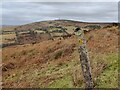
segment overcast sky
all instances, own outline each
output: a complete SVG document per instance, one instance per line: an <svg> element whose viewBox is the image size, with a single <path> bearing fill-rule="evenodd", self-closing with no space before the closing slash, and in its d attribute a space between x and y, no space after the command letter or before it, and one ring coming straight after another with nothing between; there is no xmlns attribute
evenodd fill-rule
<svg viewBox="0 0 120 90"><path fill-rule="evenodd" d="M43 2L45 3L39 2L3 2L2 4L2 8L0 8L1 11L2 9L2 24L5 25L19 25L34 22L47 20L62 19L67 19L80 21L89 22L118 22L118 3L116 2Z"/></svg>

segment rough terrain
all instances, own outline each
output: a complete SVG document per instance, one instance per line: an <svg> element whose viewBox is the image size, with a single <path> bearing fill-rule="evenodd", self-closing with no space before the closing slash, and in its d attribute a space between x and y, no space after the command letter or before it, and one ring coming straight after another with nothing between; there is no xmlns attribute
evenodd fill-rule
<svg viewBox="0 0 120 90"><path fill-rule="evenodd" d="M53 40L46 40L38 43L32 44L30 44L16 45L3 48L2 54L3 68L2 67L3 73L3 87L8 88L24 88L28 87L35 88L41 87L56 88L69 88L78 87L82 88L85 86L84 83L84 79L82 75L81 67L79 57L78 50L78 40L76 36L72 35L73 36L64 39L62 38L57 38ZM89 54L92 70L92 74L94 81L94 87L97 88L116 88L118 84L118 54L118 26L113 26L109 27L105 27L100 29L92 30L84 34L86 38L87 42L87 48L89 52Z"/></svg>

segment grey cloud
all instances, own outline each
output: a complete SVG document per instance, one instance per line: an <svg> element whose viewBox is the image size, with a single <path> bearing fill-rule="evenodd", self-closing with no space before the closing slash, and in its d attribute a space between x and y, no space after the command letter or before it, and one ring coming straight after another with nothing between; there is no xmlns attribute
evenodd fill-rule
<svg viewBox="0 0 120 90"><path fill-rule="evenodd" d="M81 21L103 22L107 22L116 21L117 23L118 11L118 7L117 3L109 2L86 2L72 3L68 2L70 3L60 2L62 3L55 2L57 3L49 2L40 3L30 2L19 2L21 3L15 2L4 2L3 5L3 9L2 7L3 13L3 24L22 24L32 22L46 20L54 19L58 18L65 19L71 19Z"/></svg>
<svg viewBox="0 0 120 90"><path fill-rule="evenodd" d="M119 2L119 0L105 0L107 1L103 0L65 0L67 1L63 0L2 0L5 2Z"/></svg>

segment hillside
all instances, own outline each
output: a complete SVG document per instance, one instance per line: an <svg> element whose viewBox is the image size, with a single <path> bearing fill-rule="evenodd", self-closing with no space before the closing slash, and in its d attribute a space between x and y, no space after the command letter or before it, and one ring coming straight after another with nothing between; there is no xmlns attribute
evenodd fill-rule
<svg viewBox="0 0 120 90"><path fill-rule="evenodd" d="M2 54L3 68L2 67L3 73L3 87L8 88L28 88L26 87L33 88L43 87L54 88L83 88L85 87L80 64L78 50L78 40L76 36L72 35L71 37L63 38L56 38L53 40L44 40L37 43L28 43L20 45L15 45L3 48ZM92 30L88 31L85 35L87 42L87 47L89 54L91 65L92 70L92 74L94 81L94 87L97 88L117 88L118 86L118 68L117 64L118 56L118 26L107 26L110 24L101 24L101 28L99 29ZM34 29L39 27L43 27L50 28L47 26L54 26L52 27L61 26L67 28L66 32L70 33L73 31L76 26L84 27L87 26L92 25L96 25L94 24L82 23L78 22L66 21L48 21L46 22L38 22L25 25L17 27L17 30L23 30Z"/></svg>
<svg viewBox="0 0 120 90"><path fill-rule="evenodd" d="M17 26L6 26L2 27L2 31L10 31L15 29L16 28L19 30L24 30L33 29L41 27L46 27L53 26L57 27L56 26L68 27L73 26L80 26L80 27L88 25L101 25L102 27L106 26L110 24L113 24L111 23L89 23L76 21L68 20L49 20L51 21L47 21L35 22L23 25Z"/></svg>
<svg viewBox="0 0 120 90"><path fill-rule="evenodd" d="M20 33L18 34L25 33L33 33L30 31L34 31L36 39L32 40L31 37L32 39L31 35L28 36L20 35L20 42L21 44L28 43L32 43L32 41L36 42L40 42L46 40L44 39L49 39L49 37L48 36L51 34L52 37L56 37L57 35L57 37L61 35L65 35L64 33L60 33L63 29L69 34L73 34L74 31L76 27L82 27L88 31L89 30L99 29L102 28L110 27L114 24L110 23L88 23L75 21L69 20L55 20L51 21L44 21L31 23L23 25L17 26L6 26L2 27L2 43L5 44L5 47L7 43L8 44L14 45L16 42L16 37L17 39L16 32ZM51 33L49 35L41 35L42 33L46 33L45 31L46 31ZM42 38L46 36L47 38ZM28 37L27 38L27 39L24 38Z"/></svg>

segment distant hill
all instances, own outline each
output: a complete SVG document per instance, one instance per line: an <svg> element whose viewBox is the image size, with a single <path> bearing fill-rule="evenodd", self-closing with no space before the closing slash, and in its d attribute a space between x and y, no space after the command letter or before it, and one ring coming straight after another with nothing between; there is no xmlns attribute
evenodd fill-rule
<svg viewBox="0 0 120 90"><path fill-rule="evenodd" d="M41 27L45 27L54 26L52 27L56 26L60 26L64 27L69 26L77 26L82 27L88 25L92 25L90 24L94 25L92 24L99 25L102 27L106 26L110 24L113 24L111 23L92 23L82 22L70 20L50 20L48 21L42 21L38 22L30 23L24 25L14 26L6 26L6 25L2 27L2 30L5 31L10 31L15 29L16 27L16 30L26 30L33 29Z"/></svg>

